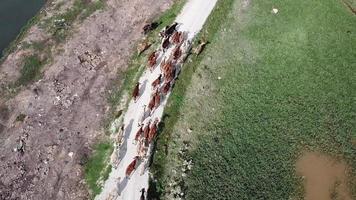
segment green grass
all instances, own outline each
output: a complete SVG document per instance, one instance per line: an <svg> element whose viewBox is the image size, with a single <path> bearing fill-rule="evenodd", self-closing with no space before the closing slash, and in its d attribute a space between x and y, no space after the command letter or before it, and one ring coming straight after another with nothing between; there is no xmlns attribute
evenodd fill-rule
<svg viewBox="0 0 356 200"><path fill-rule="evenodd" d="M20 71L20 76L16 83L16 85L25 85L39 78L41 72L41 68L42 68L45 62L46 61L41 60L38 55L34 54L36 55L31 55L24 58L23 63L23 65Z"/></svg>
<svg viewBox="0 0 356 200"><path fill-rule="evenodd" d="M187 157L193 159L194 165L192 170L181 184L188 199L302 199L303 192L301 180L295 173L295 161L303 150L319 151L345 160L350 167L350 187L355 198L356 151L355 147L356 113L355 99L356 93L356 65L355 61L356 29L354 17L340 1L320 0L302 2L289 0L253 1L244 9L240 0L233 1L218 1L221 12L215 10L206 29L210 43L202 56L185 66L180 78L170 98L165 114L164 126L160 133L152 170L157 180L156 184L161 197L166 197L171 188L167 185L177 176L172 175L171 169L179 170L181 166L177 154L184 140L192 143ZM280 10L276 16L270 12L274 5ZM192 133L187 133L186 128L191 128Z"/></svg>
<svg viewBox="0 0 356 200"><path fill-rule="evenodd" d="M111 154L113 150L113 145L109 142L101 142L94 147L94 150L93 154L90 158L85 165L85 179L92 193L92 197L100 193L101 192L101 188L102 186L98 184L98 181L102 179L102 180L106 180L108 178L109 174L111 171L111 165L108 165L109 159Z"/></svg>

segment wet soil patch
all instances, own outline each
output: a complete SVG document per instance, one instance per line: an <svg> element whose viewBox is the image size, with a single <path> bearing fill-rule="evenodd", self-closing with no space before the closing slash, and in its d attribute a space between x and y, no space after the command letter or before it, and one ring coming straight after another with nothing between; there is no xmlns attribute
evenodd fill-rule
<svg viewBox="0 0 356 200"><path fill-rule="evenodd" d="M303 180L304 187L305 193L305 200L331 200L335 199L352 200L348 186L347 181L348 183L347 176L348 168L346 164L330 157L319 153L311 152L305 152L301 158L297 161L296 166L297 173L302 176Z"/></svg>

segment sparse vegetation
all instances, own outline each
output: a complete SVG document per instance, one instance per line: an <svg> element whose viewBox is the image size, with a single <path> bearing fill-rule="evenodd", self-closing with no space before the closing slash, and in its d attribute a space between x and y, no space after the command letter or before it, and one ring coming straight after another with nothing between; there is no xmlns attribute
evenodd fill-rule
<svg viewBox="0 0 356 200"><path fill-rule="evenodd" d="M92 192L93 197L94 196L100 193L102 187L99 182L101 180L105 180L108 176L111 171L111 165L108 165L109 160L111 153L112 155L113 148L112 144L109 142L101 142L94 147L93 155L89 159L85 165L85 178L88 185Z"/></svg>
<svg viewBox="0 0 356 200"><path fill-rule="evenodd" d="M52 34L52 39L57 43L62 42L71 34L70 27L77 19L82 21L96 11L103 8L105 4L105 0L76 0L68 10L61 14L55 15L46 19L42 19L42 13L40 12L29 21L22 29L20 33L14 41L10 44L8 48L4 50L4 56L0 60L0 64L7 55L15 49L15 48L23 38L29 28L38 23L39 27L46 29L50 33ZM18 86L26 85L28 83L39 78L41 69L47 62L51 61L52 55L52 47L56 44L46 39L42 41L29 41L31 42L23 41L21 44L21 48L26 49L30 49L33 51L33 55L28 56L24 58L23 65L21 69L21 76L15 83L8 86L6 90L13 95L18 91ZM60 7L64 3L59 3L56 7Z"/></svg>
<svg viewBox="0 0 356 200"><path fill-rule="evenodd" d="M356 127L354 122L355 116L355 66L353 51L356 41L351 35L356 32L353 15L344 6L341 1L325 0L302 2L289 0L263 1L232 0L230 1L218 1L218 6L210 18L202 33L211 42L200 57L192 58L192 62L185 65L167 106L157 145L157 149L151 169L156 180L151 180L161 198L167 197L176 188L169 184L177 184L182 190L185 199L302 199L303 190L300 178L295 173L295 161L303 149L320 151L345 160L351 169L349 176L351 189L355 198L356 165L354 144ZM194 160L192 170L183 179L179 154L183 143L189 141L188 159ZM271 10L275 5L279 10L278 14L272 14ZM173 169L179 174L174 176Z"/></svg>
<svg viewBox="0 0 356 200"><path fill-rule="evenodd" d="M76 19L78 19L82 21L89 16L95 11L103 8L105 3L104 0L95 0L91 1L85 0L75 0L74 4L65 12L47 19L46 20L41 26L42 27L47 28L48 32L52 33L53 39L57 42L61 42L65 40L69 35L70 34L69 27L73 24Z"/></svg>
<svg viewBox="0 0 356 200"><path fill-rule="evenodd" d="M30 82L37 79L40 75L42 66L44 65L45 61L40 59L38 55L34 54L36 55L31 55L24 58L23 63L23 67L22 67L20 72L21 74L20 78L18 79L16 85L25 85Z"/></svg>

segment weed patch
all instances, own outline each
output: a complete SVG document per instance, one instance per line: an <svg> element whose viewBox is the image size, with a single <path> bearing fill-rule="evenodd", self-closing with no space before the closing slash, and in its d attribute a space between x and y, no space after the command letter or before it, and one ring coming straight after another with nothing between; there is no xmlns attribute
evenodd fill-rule
<svg viewBox="0 0 356 200"><path fill-rule="evenodd" d="M38 55L32 55L25 57L23 61L23 66L20 71L21 74L19 79L17 80L17 84L15 85L25 85L32 81L37 79L38 78L39 78L41 72L41 68L42 68L45 62L46 61L41 60Z"/></svg>

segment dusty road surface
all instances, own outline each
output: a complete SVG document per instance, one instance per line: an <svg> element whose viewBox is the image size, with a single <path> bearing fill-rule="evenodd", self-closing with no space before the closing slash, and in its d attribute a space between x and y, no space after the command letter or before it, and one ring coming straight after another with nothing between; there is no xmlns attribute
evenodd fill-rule
<svg viewBox="0 0 356 200"><path fill-rule="evenodd" d="M83 179L83 164L90 151L90 146L99 135L103 134L102 127L102 121L108 110L107 95L107 88L116 77L119 70L126 67L130 55L134 50L134 44L142 37L141 32L146 20L152 18L168 8L172 4L172 0L108 0L104 10L95 13L77 26L72 37L62 45L63 51L53 56L53 63L49 66L45 66L42 79L32 84L28 85L11 99L6 99L0 96L0 200L19 199L29 200L60 199L88 199L88 191ZM16 80L19 75L19 61L22 57L23 51L17 51L9 55L0 68L2 84ZM80 63L78 57L84 55L87 50L94 58L92 63ZM35 28L30 30L28 38L35 37L31 32L36 32ZM22 148L24 152L14 151L18 147Z"/></svg>
<svg viewBox="0 0 356 200"><path fill-rule="evenodd" d="M131 200L140 199L141 194L140 189L145 188L146 192L148 188L149 170L147 167L147 159L140 161L137 168L133 173L130 178L125 178L125 172L127 167L137 155L137 144L135 144L135 134L139 129L138 125L142 114L144 105L148 105L152 91L151 83L158 77L161 72L160 67L156 67L153 72L146 70L140 79L142 93L137 102L131 101L127 112L124 118L124 124L126 125L124 134L125 140L119 150L113 156L123 157L116 169L113 168L108 180L105 183L102 193L96 197L97 200L116 199ZM210 13L218 0L189 0L176 20L179 24L178 30L188 32L188 40L192 40L202 27ZM158 107L151 116L145 119L146 124L150 119L153 122L156 118L161 119L168 96L166 96ZM162 61L164 57L169 57L173 47L164 53L161 53L158 59ZM159 65L160 61L156 64Z"/></svg>

